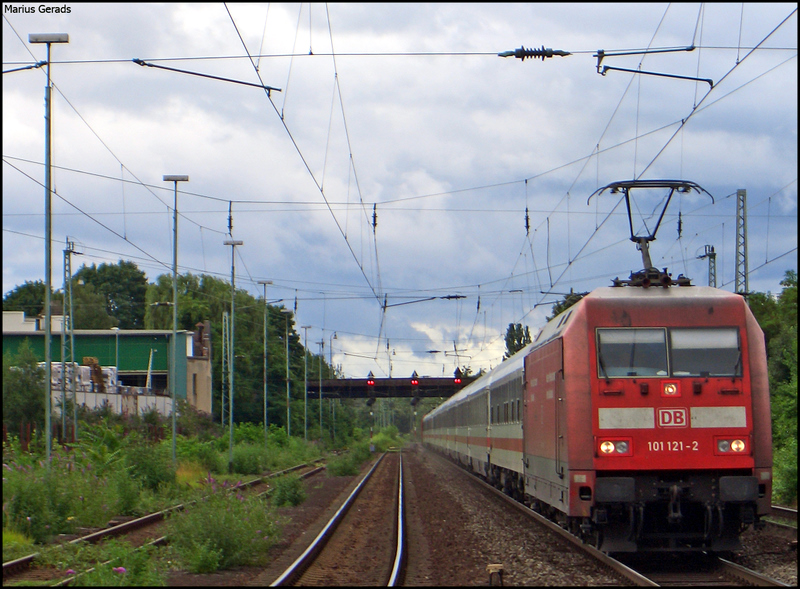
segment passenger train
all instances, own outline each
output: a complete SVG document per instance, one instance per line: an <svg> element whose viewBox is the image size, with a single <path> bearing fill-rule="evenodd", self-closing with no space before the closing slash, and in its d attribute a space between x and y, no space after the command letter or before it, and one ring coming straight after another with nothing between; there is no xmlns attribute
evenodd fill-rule
<svg viewBox="0 0 800 589"><path fill-rule="evenodd" d="M740 548L739 534L769 512L772 480L771 419L764 335L742 296L713 288L691 285L689 280L652 269L633 282L615 280L615 286L598 288L548 322L533 342L422 418L423 445L447 456L606 552L685 551L726 552Z"/></svg>

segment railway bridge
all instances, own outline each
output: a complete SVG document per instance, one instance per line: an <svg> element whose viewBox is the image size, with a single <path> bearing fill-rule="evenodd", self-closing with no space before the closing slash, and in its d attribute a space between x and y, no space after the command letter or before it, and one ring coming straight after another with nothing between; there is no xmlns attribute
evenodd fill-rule
<svg viewBox="0 0 800 589"><path fill-rule="evenodd" d="M371 405L379 398L410 398L412 405L416 405L421 398L449 398L478 377L476 376L432 377L418 377L415 372L411 377L399 378L375 378L371 374L366 378L332 379L308 383L308 399L318 399L321 391L322 398L332 398L347 399L362 398L367 399L367 404Z"/></svg>

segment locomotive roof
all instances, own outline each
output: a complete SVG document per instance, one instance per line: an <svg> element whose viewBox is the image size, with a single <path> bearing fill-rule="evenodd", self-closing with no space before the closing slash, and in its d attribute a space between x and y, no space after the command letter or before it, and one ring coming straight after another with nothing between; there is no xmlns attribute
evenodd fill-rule
<svg viewBox="0 0 800 589"><path fill-rule="evenodd" d="M740 295L715 288L702 286L688 286L664 288L655 286L650 288L634 287L599 287L588 294L574 305L568 308L548 322L537 335L533 342L517 352L498 366L470 384L427 414L426 418L434 415L442 409L461 402L474 393L501 381L508 375L521 367L525 358L531 350L558 336L567 322L564 318L581 306L585 300L601 300L605 301L622 300L657 300L661 305L671 300L680 301L682 305L687 300L717 299L743 300Z"/></svg>

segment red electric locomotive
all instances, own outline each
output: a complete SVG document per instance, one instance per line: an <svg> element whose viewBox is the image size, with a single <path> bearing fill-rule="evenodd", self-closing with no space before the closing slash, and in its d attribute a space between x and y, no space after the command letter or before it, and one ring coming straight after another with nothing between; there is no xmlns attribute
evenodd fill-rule
<svg viewBox="0 0 800 589"><path fill-rule="evenodd" d="M612 286L597 289L549 322L530 345L423 417L423 442L448 455L607 552L704 550L722 552L738 549L740 532L770 511L772 458L771 427L766 354L763 333L742 296L713 288L692 286L682 276L673 281L669 274L650 268Z"/></svg>

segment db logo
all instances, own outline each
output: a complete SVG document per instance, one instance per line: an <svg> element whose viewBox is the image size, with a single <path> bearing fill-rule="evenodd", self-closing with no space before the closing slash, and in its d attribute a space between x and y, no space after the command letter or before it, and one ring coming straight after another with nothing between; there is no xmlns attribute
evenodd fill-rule
<svg viewBox="0 0 800 589"><path fill-rule="evenodd" d="M671 408L669 409L658 409L657 413L658 417L658 427L687 427L687 409L683 408Z"/></svg>

